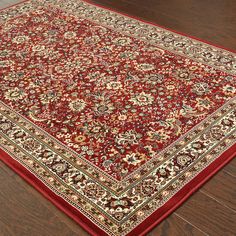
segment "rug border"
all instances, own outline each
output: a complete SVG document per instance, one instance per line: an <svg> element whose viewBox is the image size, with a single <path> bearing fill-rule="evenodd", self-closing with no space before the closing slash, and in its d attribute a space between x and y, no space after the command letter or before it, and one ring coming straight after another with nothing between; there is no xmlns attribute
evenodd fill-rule
<svg viewBox="0 0 236 236"><path fill-rule="evenodd" d="M129 233L125 236L132 236L136 235L143 236L151 230L165 219L179 207L191 196L199 189L216 174L226 165L232 160L236 157L236 143L235 143L224 152L214 161L206 168L196 176L178 192L166 202L163 206L158 209L148 217L140 224L136 227ZM137 231L141 228L146 228L140 235Z"/></svg>
<svg viewBox="0 0 236 236"><path fill-rule="evenodd" d="M21 0L20 2L10 5L0 9L0 12L5 10L9 8L11 8L18 5L22 4L26 2L30 2L32 0Z"/></svg>
<svg viewBox="0 0 236 236"><path fill-rule="evenodd" d="M227 48L227 47L222 46L197 37L189 35L185 33L177 31L173 29L163 26L151 21L146 20L140 17L137 17L133 15L130 15L124 12L102 5L98 3L93 2L93 0L79 0L87 3L104 9L124 16L129 18L134 19L141 22L167 30L176 34L182 35L182 36L190 38L201 42L215 47L221 49L225 50L232 53L236 53L236 50ZM25 1L29 1L31 0L27 0ZM168 49L167 50L168 52Z"/></svg>
<svg viewBox="0 0 236 236"><path fill-rule="evenodd" d="M236 156L236 143L233 145L222 154L212 163L187 184L177 193L161 207L158 209L141 223L132 230L125 236L131 236L136 235L143 236L171 214L175 210L203 185ZM75 208L53 192L40 180L33 174L8 154L0 148L0 159L27 182L31 185L46 198L54 204L55 206L66 214L76 222L84 229L93 236L107 236L108 234L96 225L90 220Z"/></svg>
<svg viewBox="0 0 236 236"><path fill-rule="evenodd" d="M212 46L217 48L222 49L235 54L236 52L236 50L232 49L229 48L222 45L219 45L207 40L204 40L195 36L189 35L189 34L174 30L174 29L163 26L151 21L146 20L140 17L134 16L135 15L130 15L126 13L100 4L93 2L93 0L79 0L87 3L104 9L124 16L129 18L134 19L141 22L151 25L164 29L177 34L190 38L198 41ZM32 0L21 0L21 1L17 3L0 9L0 12L18 5L22 4L26 2L30 2Z"/></svg>
<svg viewBox="0 0 236 236"><path fill-rule="evenodd" d="M233 145L221 155L211 164L195 177L168 201L164 205L158 209L140 224L127 234L127 236L138 235L144 235L147 233L168 216L185 201L205 183L219 171L224 166L235 157L236 153L236 144ZM12 169L46 198L54 204L58 208L79 224L83 228L89 233L94 236L104 236L108 234L101 229L85 216L59 196L54 193L33 174L8 154L0 148L0 159L8 166ZM182 33L176 31L159 25L155 23L144 20L115 10L105 6L95 3L90 0L81 0L88 3L125 16L155 26L159 27L186 37L188 37L215 47L223 49L233 53L235 53L236 51L232 50L192 36ZM17 3L4 8L0 10L1 11L26 2L30 2L30 0L24 0Z"/></svg>

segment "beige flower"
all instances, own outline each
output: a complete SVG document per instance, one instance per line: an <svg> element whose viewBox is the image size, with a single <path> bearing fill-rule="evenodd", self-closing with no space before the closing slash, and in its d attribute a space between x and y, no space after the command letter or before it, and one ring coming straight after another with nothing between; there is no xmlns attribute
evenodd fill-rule
<svg viewBox="0 0 236 236"><path fill-rule="evenodd" d="M201 109L203 108L207 109L210 109L212 104L211 100L207 97L203 98L199 98L195 99L197 100L196 108L197 107Z"/></svg>
<svg viewBox="0 0 236 236"><path fill-rule="evenodd" d="M223 92L227 95L231 95L235 94L236 90L236 88L235 87L228 84L223 87Z"/></svg>
<svg viewBox="0 0 236 236"><path fill-rule="evenodd" d="M15 89L11 89L7 91L4 95L5 98L9 100L13 100L16 101L22 99L25 95L25 93L21 90L18 88L13 88Z"/></svg>
<svg viewBox="0 0 236 236"><path fill-rule="evenodd" d="M68 39L72 39L76 37L76 33L72 31L67 31L69 32L64 33L64 38Z"/></svg>
<svg viewBox="0 0 236 236"><path fill-rule="evenodd" d="M145 71L150 71L155 69L155 66L151 64L147 63L141 63L143 64L138 64L137 67L138 70Z"/></svg>
<svg viewBox="0 0 236 236"><path fill-rule="evenodd" d="M43 45L35 45L32 47L32 51L37 52L43 51L45 48L45 46Z"/></svg>
<svg viewBox="0 0 236 236"><path fill-rule="evenodd" d="M159 130L156 131L156 130L149 131L147 132L148 138L147 140L155 141L161 143L170 138L169 133L170 135L170 131L167 131L163 129L159 129Z"/></svg>
<svg viewBox="0 0 236 236"><path fill-rule="evenodd" d="M12 39L12 42L18 44L24 43L25 42L29 40L29 37L27 36L21 35L23 36L17 36Z"/></svg>
<svg viewBox="0 0 236 236"><path fill-rule="evenodd" d="M209 87L207 83L203 82L199 82L199 83L194 84L192 90L192 92L196 93L198 95L203 95L209 93Z"/></svg>
<svg viewBox="0 0 236 236"><path fill-rule="evenodd" d="M123 121L127 119L127 115L123 114L121 114L118 116L118 120L119 120Z"/></svg>
<svg viewBox="0 0 236 236"><path fill-rule="evenodd" d="M185 166L191 159L189 156L185 155L179 155L177 158L177 163L181 166Z"/></svg>
<svg viewBox="0 0 236 236"><path fill-rule="evenodd" d="M140 133L138 133L134 130L127 130L126 132L122 133L121 133L116 137L115 141L120 145L129 144L133 145L134 144L138 144L139 140L142 138L142 134Z"/></svg>
<svg viewBox="0 0 236 236"><path fill-rule="evenodd" d="M102 102L100 103L96 103L94 107L94 111L97 115L101 115L110 114L114 111L115 107L114 107L113 103L106 102Z"/></svg>
<svg viewBox="0 0 236 236"><path fill-rule="evenodd" d="M79 143L84 142L86 139L87 138L83 135L79 135L75 137L74 140Z"/></svg>
<svg viewBox="0 0 236 236"><path fill-rule="evenodd" d="M73 111L78 112L82 111L86 106L86 102L85 101L81 99L76 99L78 100L71 101L69 104L70 109Z"/></svg>
<svg viewBox="0 0 236 236"><path fill-rule="evenodd" d="M121 46L125 46L130 44L131 40L130 38L126 37L118 37L120 38L116 38L114 41L114 43Z"/></svg>
<svg viewBox="0 0 236 236"><path fill-rule="evenodd" d="M143 161L145 160L145 155L138 152L137 153L133 153L127 154L123 160L129 164L136 166L137 165Z"/></svg>
<svg viewBox="0 0 236 236"><path fill-rule="evenodd" d="M7 60L2 60L4 61L0 61L0 68L2 67L4 67L2 68L11 66L15 63L13 61Z"/></svg>
<svg viewBox="0 0 236 236"><path fill-rule="evenodd" d="M140 106L152 104L154 100L154 98L151 94L147 94L144 92L142 92L139 94L134 95L131 99L128 100L134 103L134 105L138 105Z"/></svg>
<svg viewBox="0 0 236 236"><path fill-rule="evenodd" d="M121 82L117 82L113 81L114 82L110 82L106 85L107 89L112 90L117 90L121 88L122 88L122 86Z"/></svg>
<svg viewBox="0 0 236 236"><path fill-rule="evenodd" d="M95 35L97 36L93 36L85 38L85 42L88 44L95 44L99 42L101 40L99 36Z"/></svg>

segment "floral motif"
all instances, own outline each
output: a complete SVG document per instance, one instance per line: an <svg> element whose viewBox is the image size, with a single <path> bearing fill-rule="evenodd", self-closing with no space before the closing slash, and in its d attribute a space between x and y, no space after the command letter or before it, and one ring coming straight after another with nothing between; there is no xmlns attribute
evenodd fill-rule
<svg viewBox="0 0 236 236"><path fill-rule="evenodd" d="M146 158L144 154L136 153L129 153L131 154L126 154L126 156L123 160L128 163L128 164L135 165L135 166L143 161L145 161Z"/></svg>
<svg viewBox="0 0 236 236"><path fill-rule="evenodd" d="M188 163L190 163L191 159L188 155L179 155L177 158L177 163L182 166L184 166Z"/></svg>
<svg viewBox="0 0 236 236"><path fill-rule="evenodd" d="M132 41L128 38L126 37L118 37L120 38L116 38L114 41L114 43L118 45L123 46L130 45L128 44Z"/></svg>
<svg viewBox="0 0 236 236"><path fill-rule="evenodd" d="M223 92L227 95L235 94L236 92L236 88L235 87L230 85L231 84L228 84L223 87Z"/></svg>
<svg viewBox="0 0 236 236"><path fill-rule="evenodd" d="M145 79L146 79L148 83L151 83L155 85L156 84L162 84L160 83L164 82L164 75L160 74L149 74L151 75L147 75Z"/></svg>
<svg viewBox="0 0 236 236"><path fill-rule="evenodd" d="M147 132L148 136L149 136L148 140L160 142L163 142L169 138L171 137L167 134L170 134L170 132L163 129L160 129L156 131L151 131Z"/></svg>
<svg viewBox="0 0 236 236"><path fill-rule="evenodd" d="M137 69L143 71L150 71L155 69L154 65L147 63L142 63L137 65Z"/></svg>
<svg viewBox="0 0 236 236"><path fill-rule="evenodd" d="M93 183L89 183L87 184L86 185L86 186L84 190L85 194L90 197L93 198L98 199L96 198L101 198L105 195L105 191L100 187L97 184Z"/></svg>
<svg viewBox="0 0 236 236"><path fill-rule="evenodd" d="M0 143L2 148L43 182L55 193L60 196L110 235L125 235L164 204L198 174L234 143L235 137L233 130L236 124L235 102L231 99L235 96L235 55L167 31L91 5L83 1L33 0L21 4L17 7L0 12L0 20L3 24L0 33L1 42L0 47Z"/></svg>
<svg viewBox="0 0 236 236"><path fill-rule="evenodd" d="M192 91L198 95L203 95L208 93L209 91L209 87L207 83L203 82L199 83L194 84L193 89L192 87Z"/></svg>
<svg viewBox="0 0 236 236"><path fill-rule="evenodd" d="M142 134L138 133L134 130L129 130L124 133L119 134L116 138L116 142L119 144L138 144L138 143L142 136Z"/></svg>
<svg viewBox="0 0 236 236"><path fill-rule="evenodd" d="M197 98L196 100L197 102L196 107L200 109L205 109L203 108L207 109L210 109L212 106L212 101L207 97L203 98Z"/></svg>
<svg viewBox="0 0 236 236"><path fill-rule="evenodd" d="M74 100L69 103L69 108L73 111L78 112L82 111L85 107L86 106L86 102L82 99L76 99L78 100Z"/></svg>
<svg viewBox="0 0 236 236"><path fill-rule="evenodd" d="M24 97L25 93L23 92L24 91L18 88L13 88L15 89L11 89L7 91L6 91L5 95L4 95L7 100L13 100L15 101L20 100Z"/></svg>
<svg viewBox="0 0 236 236"><path fill-rule="evenodd" d="M0 80L0 97L5 103L17 108L18 111L64 143L101 169L120 179L134 171L153 156L193 127L235 94L235 76L230 78L226 73L216 69L211 70L209 66L182 56L176 56L169 51L147 42L141 37L133 37L126 34L122 24L128 27L130 23L120 24L117 31L105 26L99 26L86 18L93 16L92 12L86 17L73 17L59 9L53 7L45 9L42 2L33 3L37 9L34 13L30 10L16 19L9 19L10 28L4 27L0 37L4 39L1 44L2 51L0 63L2 80ZM164 44L173 42L173 36L163 34ZM150 35L156 39L162 37L161 33L156 34L149 27ZM17 32L12 39L7 36L7 32ZM135 153L139 153L144 159L134 162L137 158ZM126 161L127 155L131 155L130 149L135 157L129 158L130 162ZM85 10L89 9L81 2L80 7ZM101 12L99 20L102 20L105 13ZM81 149L85 146L89 147L88 152ZM30 25L26 33L24 29L25 25ZM67 6L66 0L61 7ZM50 3L62 4L49 0ZM97 157L98 152L103 158ZM144 146L151 146L147 150ZM140 32L144 34L143 27ZM141 27L135 22L136 27ZM152 150L152 156L148 150Z"/></svg>
<svg viewBox="0 0 236 236"><path fill-rule="evenodd" d="M154 100L154 97L150 94L144 93L146 92L142 92L139 94L134 94L136 95L129 100L134 103L134 105L144 106L147 105L152 104Z"/></svg>
<svg viewBox="0 0 236 236"><path fill-rule="evenodd" d="M21 44L24 43L30 39L28 36L27 36L21 35L23 36L18 36L12 39L12 42L17 44Z"/></svg>
<svg viewBox="0 0 236 236"><path fill-rule="evenodd" d="M106 89L113 90L117 90L122 88L122 86L121 82L117 81L112 81L114 82L109 82L106 87L108 88Z"/></svg>
<svg viewBox="0 0 236 236"><path fill-rule="evenodd" d="M66 172L67 166L65 163L57 163L53 165L52 168L52 169L58 173L59 174L63 173L65 170Z"/></svg>
<svg viewBox="0 0 236 236"><path fill-rule="evenodd" d="M67 39L74 39L76 37L76 33L72 31L69 31L64 33L64 38Z"/></svg>
<svg viewBox="0 0 236 236"><path fill-rule="evenodd" d="M40 143L31 138L27 138L29 139L24 140L23 145L24 148L29 151L33 152L41 147Z"/></svg>
<svg viewBox="0 0 236 236"><path fill-rule="evenodd" d="M154 178L150 177L148 178L147 178L142 182L142 186L141 184L136 190L136 193L140 192L140 195L143 197L151 196L157 187L157 185L154 180Z"/></svg>

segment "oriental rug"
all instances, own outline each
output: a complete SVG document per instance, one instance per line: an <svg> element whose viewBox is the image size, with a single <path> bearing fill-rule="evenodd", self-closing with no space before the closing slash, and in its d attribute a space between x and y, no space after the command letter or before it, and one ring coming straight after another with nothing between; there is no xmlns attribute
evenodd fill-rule
<svg viewBox="0 0 236 236"><path fill-rule="evenodd" d="M81 0L30 0L3 10L0 13L0 159L12 168L57 206L75 220L92 235L111 235L115 236L134 235L143 235L167 216L208 179L235 155L236 125L236 54L226 50L174 32L152 24L132 18Z"/></svg>

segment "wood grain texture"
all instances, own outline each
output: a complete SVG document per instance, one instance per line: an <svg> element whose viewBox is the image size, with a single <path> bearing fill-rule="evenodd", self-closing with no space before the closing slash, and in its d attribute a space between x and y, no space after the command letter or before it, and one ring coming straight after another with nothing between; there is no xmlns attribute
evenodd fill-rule
<svg viewBox="0 0 236 236"><path fill-rule="evenodd" d="M229 165L225 166L223 170L225 171L232 176L236 177L236 158L234 158L230 163Z"/></svg>
<svg viewBox="0 0 236 236"><path fill-rule="evenodd" d="M0 231L0 236L17 235L26 236L24 235L46 236L48 235L55 236L59 235L72 236L78 235L70 225L75 225L76 232L78 232L77 224L71 220L58 210L29 185L16 175L7 167L0 166L0 179L1 185L0 198L0 220L1 224ZM88 235L82 231L81 236Z"/></svg>
<svg viewBox="0 0 236 236"><path fill-rule="evenodd" d="M236 50L236 0L230 0L164 0L94 0L94 2L114 9L158 24L171 29L203 39L230 49ZM151 231L147 236L200 236L204 235L215 236L234 236L236 231L236 217L235 213L236 205L235 195L236 189L235 183L236 171L236 158L204 185L202 189L195 194L170 216ZM59 210L39 193L17 175L10 169L0 162L0 236L89 236L81 227ZM18 2L20 2L16 0L0 0L0 9Z"/></svg>
<svg viewBox="0 0 236 236"><path fill-rule="evenodd" d="M218 174L202 187L200 191L211 198L214 199L224 206L236 211L236 193L235 188L231 188L236 184L236 177L231 176L229 173L222 171L218 173Z"/></svg>
<svg viewBox="0 0 236 236"><path fill-rule="evenodd" d="M185 219L189 222L193 222L196 227L201 229L204 232L209 235L230 236L235 235L236 229L236 212L224 206L216 200L210 197L199 191L193 195L194 196L184 203L180 208L176 210L176 213Z"/></svg>
<svg viewBox="0 0 236 236"><path fill-rule="evenodd" d="M176 214L172 214L172 215L162 222L149 233L148 232L148 236L171 236L169 235L178 236L205 236L206 234L198 228L190 223L188 222L184 219Z"/></svg>

